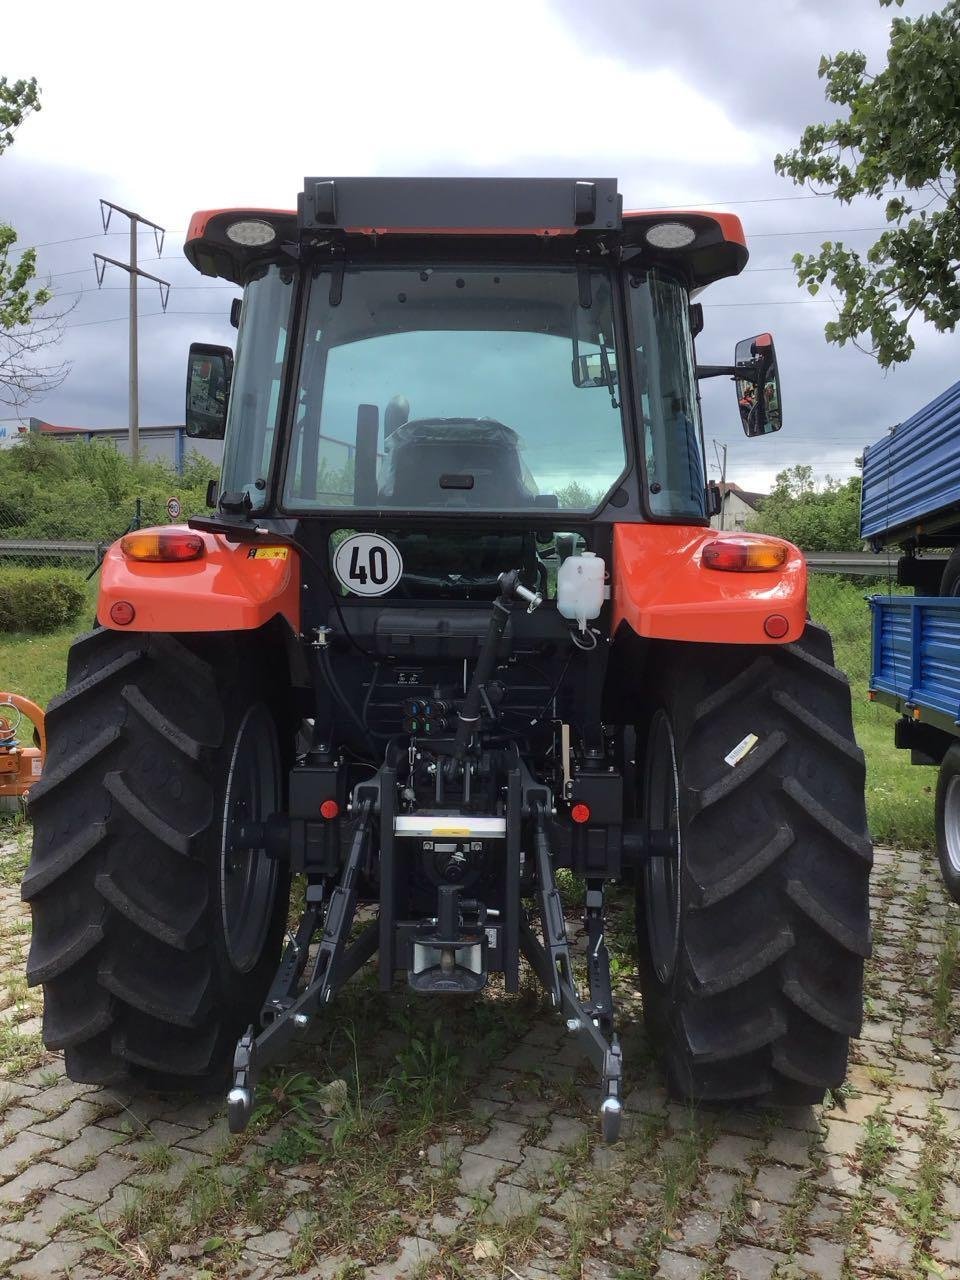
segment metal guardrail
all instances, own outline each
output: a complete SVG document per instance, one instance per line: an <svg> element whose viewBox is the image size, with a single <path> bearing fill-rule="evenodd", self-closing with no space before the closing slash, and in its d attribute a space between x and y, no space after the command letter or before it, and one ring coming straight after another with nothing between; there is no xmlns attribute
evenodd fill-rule
<svg viewBox="0 0 960 1280"><path fill-rule="evenodd" d="M843 576L874 577L889 578L895 582L900 553L875 553L868 551L857 552L805 552L805 558L811 572L835 574Z"/></svg>
<svg viewBox="0 0 960 1280"><path fill-rule="evenodd" d="M60 558L66 556L80 556L99 557L107 543L81 540L63 540L51 541L39 539L0 539L0 557L8 556L19 557L29 556L44 559Z"/></svg>

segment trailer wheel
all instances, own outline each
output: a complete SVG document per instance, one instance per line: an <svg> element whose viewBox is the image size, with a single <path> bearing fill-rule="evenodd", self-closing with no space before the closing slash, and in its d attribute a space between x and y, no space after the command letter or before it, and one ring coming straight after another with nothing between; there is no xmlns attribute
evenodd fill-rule
<svg viewBox="0 0 960 1280"><path fill-rule="evenodd" d="M149 1087L212 1088L222 1083L238 1035L256 1017L278 959L287 900L287 877L260 851L237 851L232 846L233 822L262 820L282 806L281 754L270 692L250 651L231 637L136 635L99 630L80 638L69 651L67 691L52 701L47 716L49 746L45 774L30 796L35 844L21 892L32 908L33 930L27 970L30 985L44 985L43 1037L48 1049L64 1051L68 1076L83 1083L139 1082Z"/></svg>
<svg viewBox="0 0 960 1280"><path fill-rule="evenodd" d="M644 1015L674 1092L689 1100L741 1100L782 1104L815 1102L844 1079L849 1039L861 1030L863 963L870 950L868 880L873 855L865 820L863 757L853 738L848 681L833 665L831 641L823 629L809 623L800 642L782 647L687 646L671 653L650 681L662 693L648 720L640 789L646 824L660 850L638 877L637 922Z"/></svg>
<svg viewBox="0 0 960 1280"><path fill-rule="evenodd" d="M943 881L953 901L960 904L960 744L956 743L947 750L941 764L938 776L935 811L938 854Z"/></svg>
<svg viewBox="0 0 960 1280"><path fill-rule="evenodd" d="M943 596L955 596L960 595L960 547L954 549L947 561L942 574L939 594Z"/></svg>

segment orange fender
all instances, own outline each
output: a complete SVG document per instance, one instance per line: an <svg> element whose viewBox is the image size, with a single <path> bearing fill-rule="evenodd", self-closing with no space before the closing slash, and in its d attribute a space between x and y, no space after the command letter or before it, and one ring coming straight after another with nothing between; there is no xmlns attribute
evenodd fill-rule
<svg viewBox="0 0 960 1280"><path fill-rule="evenodd" d="M147 632L191 632L255 630L280 614L297 633L300 627L300 558L295 548L277 542L231 543L223 535L201 531L205 554L195 560L180 562L146 562L130 560L122 554L119 540L110 547L103 561L96 618L102 626L120 631ZM133 607L133 617L124 625L111 618L111 609L120 602ZM156 532L199 532L182 526L165 526Z"/></svg>
<svg viewBox="0 0 960 1280"><path fill-rule="evenodd" d="M782 542L788 549L787 561L776 571L738 572L708 568L701 564L702 547L715 540L750 537L745 533L667 524L622 524L614 526L612 584L614 630L624 621L641 637L715 644L767 644L796 642L805 630L807 611L807 569L802 553L792 544L764 536L764 541ZM783 636L773 639L764 630L764 621L773 613L787 620L788 628Z"/></svg>

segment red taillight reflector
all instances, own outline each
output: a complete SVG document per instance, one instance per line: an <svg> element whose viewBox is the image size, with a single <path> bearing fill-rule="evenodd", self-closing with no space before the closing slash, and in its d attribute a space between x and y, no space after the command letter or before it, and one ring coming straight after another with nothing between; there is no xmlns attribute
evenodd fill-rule
<svg viewBox="0 0 960 1280"><path fill-rule="evenodd" d="M770 638L777 639L783 638L789 632L789 620L782 615L776 614L772 614L767 617L764 622L764 631Z"/></svg>
<svg viewBox="0 0 960 1280"><path fill-rule="evenodd" d="M326 820L331 820L337 817L339 813L339 806L336 800L328 799L322 802L320 806L320 814Z"/></svg>
<svg viewBox="0 0 960 1280"><path fill-rule="evenodd" d="M571 810L571 817L573 821L578 824L583 824L589 821L591 815L591 811L588 805L583 803L576 803Z"/></svg>
<svg viewBox="0 0 960 1280"><path fill-rule="evenodd" d="M789 548L782 543L755 538L731 538L717 540L704 545L702 552L702 563L705 567L718 570L756 572L776 570L783 566L788 557Z"/></svg>
<svg viewBox="0 0 960 1280"><path fill-rule="evenodd" d="M117 625L122 626L128 625L135 619L135 610L133 605L125 601L118 601L111 605L109 612L110 620Z"/></svg>
<svg viewBox="0 0 960 1280"><path fill-rule="evenodd" d="M126 558L143 562L178 562L194 560L202 556L204 551L203 539L198 534L182 532L170 532L144 531L127 534L121 540L121 551Z"/></svg>

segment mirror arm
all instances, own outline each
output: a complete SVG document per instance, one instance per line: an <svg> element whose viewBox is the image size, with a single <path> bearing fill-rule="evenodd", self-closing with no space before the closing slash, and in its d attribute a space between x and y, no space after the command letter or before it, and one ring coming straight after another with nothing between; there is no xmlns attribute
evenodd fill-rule
<svg viewBox="0 0 960 1280"><path fill-rule="evenodd" d="M696 379L701 379L722 376L729 376L755 382L760 382L760 373L756 366L751 367L745 365L733 366L696 365Z"/></svg>

